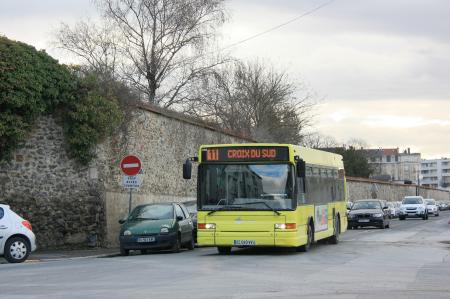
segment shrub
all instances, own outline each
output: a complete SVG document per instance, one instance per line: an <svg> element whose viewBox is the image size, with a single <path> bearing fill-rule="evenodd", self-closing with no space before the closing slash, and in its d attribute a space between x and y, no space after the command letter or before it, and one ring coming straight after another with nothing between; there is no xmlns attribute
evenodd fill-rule
<svg viewBox="0 0 450 299"><path fill-rule="evenodd" d="M43 51L38 51L33 47L23 43L11 40L0 36L0 160L9 160L13 151L18 148L25 139L28 133L39 116L51 114L57 111L62 111L62 117L69 154L83 164L87 164L94 156L93 151L96 145L101 139L112 132L119 123L121 119L117 102L113 96L100 89L94 75L88 76L72 71L69 67L62 65Z"/></svg>

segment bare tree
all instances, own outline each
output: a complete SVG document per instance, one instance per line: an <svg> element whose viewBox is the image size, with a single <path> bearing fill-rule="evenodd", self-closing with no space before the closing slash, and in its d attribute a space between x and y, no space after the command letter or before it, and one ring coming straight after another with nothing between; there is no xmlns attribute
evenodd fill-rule
<svg viewBox="0 0 450 299"><path fill-rule="evenodd" d="M56 45L65 50L84 60L89 68L99 74L114 78L116 74L118 61L118 36L111 29L111 24L105 23L99 25L95 24L90 21L80 21L72 28L66 24L61 24L60 28L55 33Z"/></svg>
<svg viewBox="0 0 450 299"><path fill-rule="evenodd" d="M276 71L271 67L260 62L246 63L237 61L228 66L205 77L202 86L196 89L196 101L191 102L192 106L188 112L198 117L218 123L225 128L253 138L259 141L293 143L298 144L302 140L304 129L310 125L309 113L312 107L312 103L308 95L301 98L297 96L298 91L296 85L290 81L286 73Z"/></svg>
<svg viewBox="0 0 450 299"><path fill-rule="evenodd" d="M311 148L321 149L328 148L335 148L340 146L339 144L334 137L326 135L323 135L319 133L311 133L307 135L306 135L302 142L302 145Z"/></svg>
<svg viewBox="0 0 450 299"><path fill-rule="evenodd" d="M116 64L114 70L121 78L145 96L146 100L151 103L166 107L181 105L189 100L189 95L185 90L195 81L200 79L206 71L221 63L216 59L212 59L206 52L206 48L214 37L218 26L222 25L225 20L223 0L96 0L98 6L102 13L104 24L108 24L108 31L114 43L104 53L110 54L110 50L114 50L118 59L113 59L116 63L120 61L120 68ZM71 29L66 25L62 26L57 40L64 48L81 57L89 64L94 65L103 64L102 59L96 59L99 55L90 49L103 49L93 37L97 34L86 29L82 22L78 27Z"/></svg>
<svg viewBox="0 0 450 299"><path fill-rule="evenodd" d="M368 144L364 139L358 138L352 138L347 141L347 145L356 149L359 149L368 148L369 145Z"/></svg>

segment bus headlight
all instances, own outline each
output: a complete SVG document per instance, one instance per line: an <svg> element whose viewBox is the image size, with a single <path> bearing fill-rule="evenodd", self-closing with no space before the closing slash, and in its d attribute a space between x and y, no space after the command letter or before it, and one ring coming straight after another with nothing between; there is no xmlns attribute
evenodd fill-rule
<svg viewBox="0 0 450 299"><path fill-rule="evenodd" d="M198 229L201 229L212 230L216 229L216 224L214 223L198 223L197 225Z"/></svg>
<svg viewBox="0 0 450 299"><path fill-rule="evenodd" d="M280 230L292 229L296 229L297 227L296 228L296 223L277 223L274 225L275 229Z"/></svg>

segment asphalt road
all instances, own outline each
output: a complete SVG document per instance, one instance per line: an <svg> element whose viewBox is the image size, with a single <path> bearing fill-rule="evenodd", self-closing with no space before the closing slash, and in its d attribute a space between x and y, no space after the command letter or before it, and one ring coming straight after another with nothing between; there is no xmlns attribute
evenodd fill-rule
<svg viewBox="0 0 450 299"><path fill-rule="evenodd" d="M440 217L431 218L427 221L419 220L393 221L390 229L364 229L348 231L342 237L339 245L317 244L307 253L298 253L287 250L263 249L247 249L235 250L230 256L219 256L214 248L197 249L193 251L184 251L178 254L162 253L122 257L94 258L13 265L0 265L0 298L22 298L26 297L47 298L130 298L136 296L147 298L294 298L298 297L311 298L378 298L382 296L388 298L450 298L450 212L442 212Z"/></svg>

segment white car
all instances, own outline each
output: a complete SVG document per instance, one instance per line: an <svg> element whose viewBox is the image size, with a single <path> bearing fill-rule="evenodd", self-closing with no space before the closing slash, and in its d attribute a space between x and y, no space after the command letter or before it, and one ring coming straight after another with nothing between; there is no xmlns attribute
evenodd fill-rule
<svg viewBox="0 0 450 299"><path fill-rule="evenodd" d="M12 211L8 205L0 204L0 256L3 256L9 263L20 263L26 260L31 252L36 250L36 239L34 234L32 231L32 227L30 223Z"/></svg>
<svg viewBox="0 0 450 299"><path fill-rule="evenodd" d="M391 218L395 218L398 217L399 212L399 208L396 204L395 202L388 202L387 205L389 209L389 214Z"/></svg>
<svg viewBox="0 0 450 299"><path fill-rule="evenodd" d="M399 216L399 220L404 220L407 218L415 218L419 217L423 219L423 220L427 220L428 218L428 211L427 206L422 196L406 196L403 200L400 209Z"/></svg>
<svg viewBox="0 0 450 299"><path fill-rule="evenodd" d="M426 205L427 203L428 214L432 214L436 217L439 216L439 208L435 200L433 199L425 199Z"/></svg>

